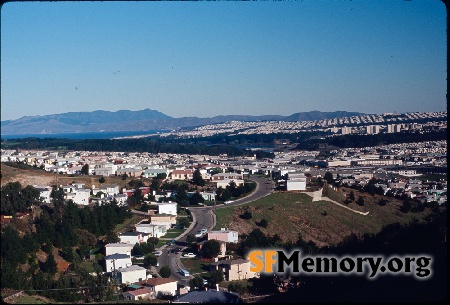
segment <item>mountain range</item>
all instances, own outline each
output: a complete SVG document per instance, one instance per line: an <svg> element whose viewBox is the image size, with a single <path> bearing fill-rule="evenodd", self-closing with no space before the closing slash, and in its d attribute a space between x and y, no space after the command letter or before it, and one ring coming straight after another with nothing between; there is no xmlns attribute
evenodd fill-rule
<svg viewBox="0 0 450 305"><path fill-rule="evenodd" d="M364 113L340 111L330 112L313 111L295 113L289 116L275 115L262 115L258 116L246 115L222 115L209 118L189 117L174 118L152 109L145 109L136 111L125 110L121 110L114 112L99 110L91 112L72 112L57 114L38 116L28 116L13 120L1 121L1 135L7 135L30 134L49 134L72 133L100 132L135 131L166 130L174 130L212 124L223 123L229 121L310 121L364 115Z"/></svg>

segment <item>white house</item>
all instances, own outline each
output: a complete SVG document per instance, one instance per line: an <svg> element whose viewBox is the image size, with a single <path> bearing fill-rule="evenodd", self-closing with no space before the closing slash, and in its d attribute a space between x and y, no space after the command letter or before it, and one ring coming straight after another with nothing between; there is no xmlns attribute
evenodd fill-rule
<svg viewBox="0 0 450 305"><path fill-rule="evenodd" d="M118 194L119 194L119 186L115 184L108 184L104 185L100 185L97 189L95 185L92 185L92 191L93 195L95 195L99 192L101 192L107 195L108 196L114 196Z"/></svg>
<svg viewBox="0 0 450 305"><path fill-rule="evenodd" d="M65 194L65 199L67 200L71 200L75 203L81 205L88 205L89 203L90 194L90 190L84 189L78 189L73 192Z"/></svg>
<svg viewBox="0 0 450 305"><path fill-rule="evenodd" d="M156 203L156 204L158 208L158 214L162 214L177 215L177 203L175 202L164 202L162 203Z"/></svg>
<svg viewBox="0 0 450 305"><path fill-rule="evenodd" d="M123 254L111 254L113 255L108 255L104 257L105 261L105 271L107 272L111 272L115 269L124 268L128 267L132 265L131 259L131 255Z"/></svg>
<svg viewBox="0 0 450 305"><path fill-rule="evenodd" d="M150 237L155 237L159 238L164 235L166 234L166 226L164 225L159 225L148 223L139 223L141 224L136 224L135 227L137 232L148 233L150 234Z"/></svg>
<svg viewBox="0 0 450 305"><path fill-rule="evenodd" d="M138 285L143 286L147 289L155 293L156 296L166 295L170 295L172 296L176 295L177 289L177 284L178 284L177 280L172 279L168 278L161 278L157 277L159 278L150 278L146 280L137 283Z"/></svg>
<svg viewBox="0 0 450 305"><path fill-rule="evenodd" d="M52 187L48 186L34 186L40 193L39 197L43 203L50 203L51 201L51 197Z"/></svg>
<svg viewBox="0 0 450 305"><path fill-rule="evenodd" d="M227 230L225 228L221 228L221 230L217 231L209 231L207 236L208 240L215 240L227 242L237 243L238 241L238 233L237 231Z"/></svg>
<svg viewBox="0 0 450 305"><path fill-rule="evenodd" d="M124 194L116 194L114 197L114 198L116 201L118 206L123 206L127 204L127 202L128 196Z"/></svg>
<svg viewBox="0 0 450 305"><path fill-rule="evenodd" d="M218 189L220 187L225 188L233 181L236 185L237 186L244 185L244 180L232 180L227 179L223 180L218 180L212 181L216 183Z"/></svg>
<svg viewBox="0 0 450 305"><path fill-rule="evenodd" d="M293 178L295 179L290 179L286 181L286 187L287 191L293 191L298 190L302 191L306 190L306 178Z"/></svg>
<svg viewBox="0 0 450 305"><path fill-rule="evenodd" d="M128 284L137 282L142 281L146 279L146 268L136 265L131 265L131 266L124 268L122 268L118 269L118 279L121 284Z"/></svg>
<svg viewBox="0 0 450 305"><path fill-rule="evenodd" d="M147 242L149 235L150 234L139 232L125 232L120 234L119 233L120 242L123 243L127 244L134 245L137 243Z"/></svg>
<svg viewBox="0 0 450 305"><path fill-rule="evenodd" d="M106 256L114 254L123 254L130 255L131 251L132 247L133 249L134 244L124 243L110 243L105 245L105 254Z"/></svg>

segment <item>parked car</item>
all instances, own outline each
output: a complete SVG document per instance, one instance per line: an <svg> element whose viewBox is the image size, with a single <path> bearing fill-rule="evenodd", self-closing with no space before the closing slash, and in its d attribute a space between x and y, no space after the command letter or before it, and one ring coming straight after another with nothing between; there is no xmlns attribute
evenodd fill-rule
<svg viewBox="0 0 450 305"><path fill-rule="evenodd" d="M158 257L158 256L162 255L162 251L158 250L154 252L154 255Z"/></svg>
<svg viewBox="0 0 450 305"><path fill-rule="evenodd" d="M196 232L195 237L197 237L198 238L203 236L203 233L201 231L197 231L197 234Z"/></svg>
<svg viewBox="0 0 450 305"><path fill-rule="evenodd" d="M183 257L192 258L196 256L194 253L187 253L183 254Z"/></svg>
<svg viewBox="0 0 450 305"><path fill-rule="evenodd" d="M225 205L228 204L235 202L233 201L225 201L224 203Z"/></svg>
<svg viewBox="0 0 450 305"><path fill-rule="evenodd" d="M205 228L203 228L199 231L203 234L207 233L208 230Z"/></svg>

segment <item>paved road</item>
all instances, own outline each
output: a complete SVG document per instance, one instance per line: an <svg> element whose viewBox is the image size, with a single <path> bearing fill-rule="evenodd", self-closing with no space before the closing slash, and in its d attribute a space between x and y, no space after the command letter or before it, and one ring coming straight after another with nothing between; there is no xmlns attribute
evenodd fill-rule
<svg viewBox="0 0 450 305"><path fill-rule="evenodd" d="M179 254L172 253L172 250L179 247L182 249L187 246L186 237L189 233L195 233L203 228L209 230L213 229L216 224L214 210L231 206L236 206L245 204L256 200L266 196L273 192L275 186L273 181L269 178L254 176L251 180L255 181L257 184L255 191L245 197L235 200L234 202L227 205L221 204L216 206L200 207L188 207L193 217L193 221L188 229L176 239L176 244L171 246L163 246L162 250L163 254L158 259L160 266L169 266L172 272L171 278L179 281L184 284L188 284L189 279L183 276L179 273L180 269L185 269Z"/></svg>

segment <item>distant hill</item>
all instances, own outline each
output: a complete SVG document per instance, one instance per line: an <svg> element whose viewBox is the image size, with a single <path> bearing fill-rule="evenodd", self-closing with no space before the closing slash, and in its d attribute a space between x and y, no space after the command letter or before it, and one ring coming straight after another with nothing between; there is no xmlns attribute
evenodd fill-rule
<svg viewBox="0 0 450 305"><path fill-rule="evenodd" d="M316 111L295 113L289 116L273 115L263 115L259 116L243 115L224 115L208 118L190 117L174 118L155 110L147 109L136 111L122 110L114 112L100 110L91 112L72 112L40 116L28 116L15 120L1 121L1 135L30 134L82 133L87 132L138 131L175 129L221 123L229 121L268 121L272 120L283 121L308 121L337 118L364 115L364 113L340 111L334 112L324 112Z"/></svg>

